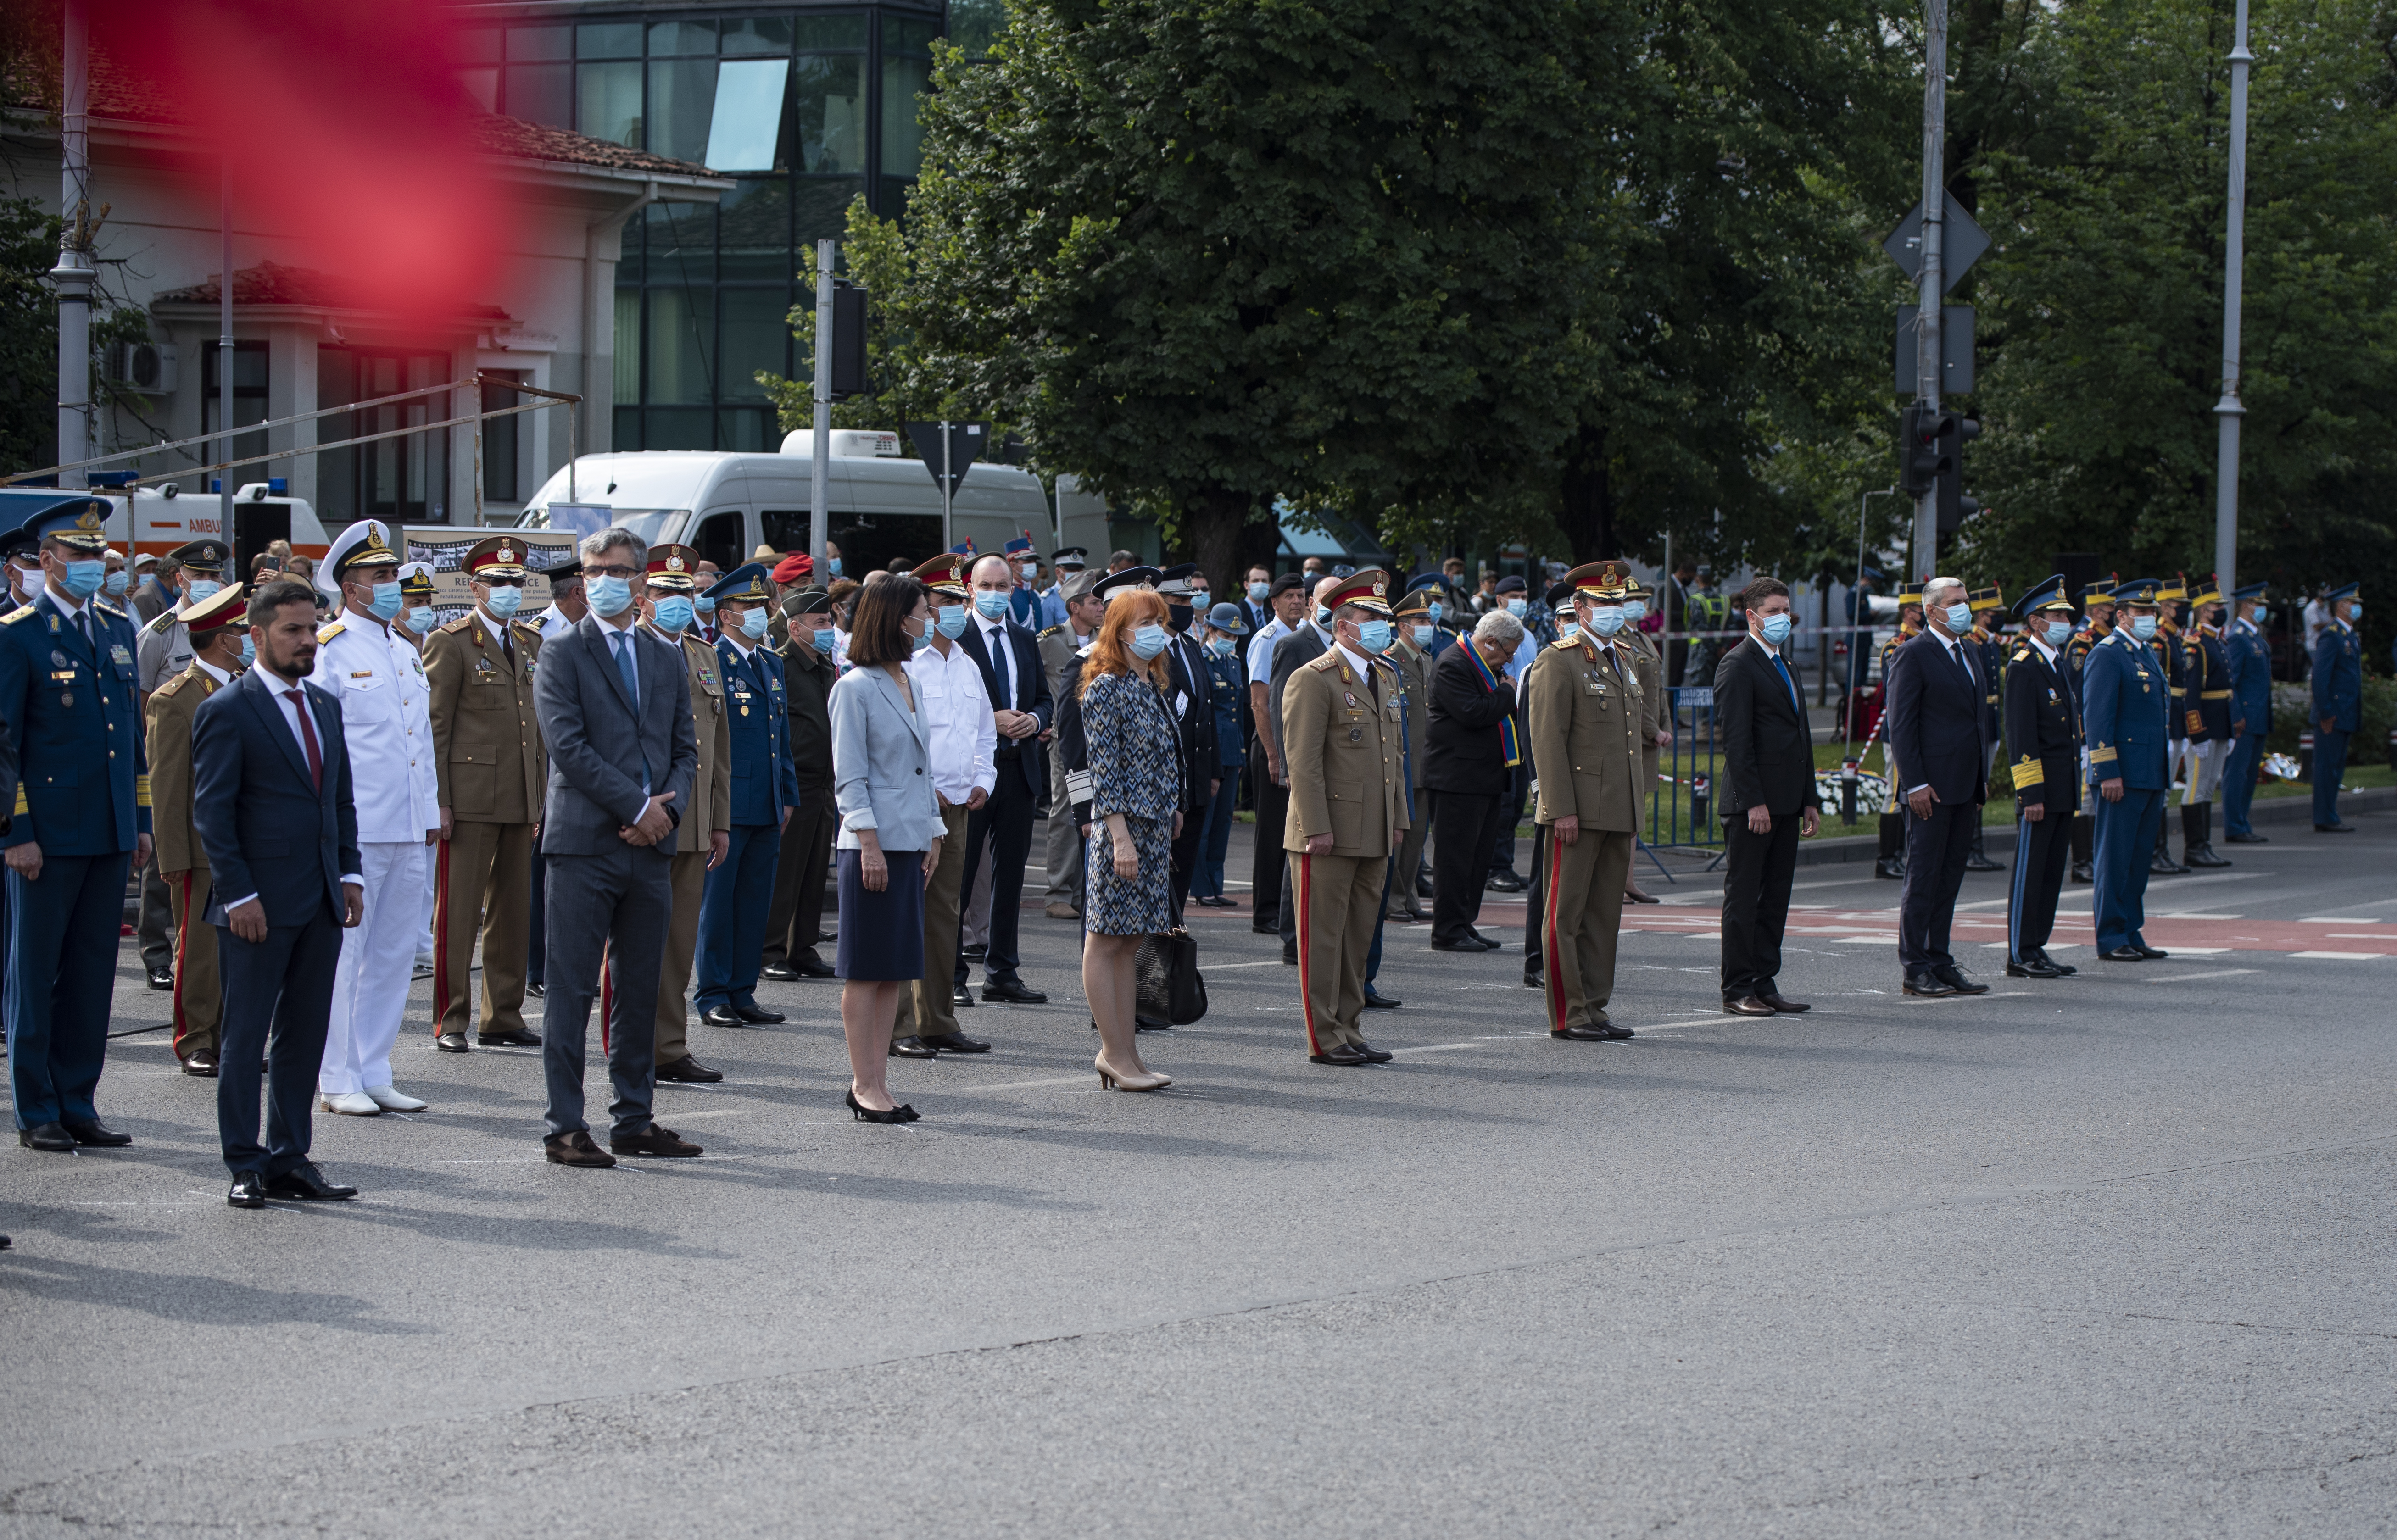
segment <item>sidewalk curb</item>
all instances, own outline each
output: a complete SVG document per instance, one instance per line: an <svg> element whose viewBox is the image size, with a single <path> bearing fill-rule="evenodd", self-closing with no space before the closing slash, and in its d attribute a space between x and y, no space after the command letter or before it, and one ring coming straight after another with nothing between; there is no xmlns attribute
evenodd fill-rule
<svg viewBox="0 0 2397 1540"><path fill-rule="evenodd" d="M1800 866L1873 861L1878 855L1878 838L1875 833L1801 841L1796 861ZM2311 823L2311 802L2306 796L2256 800L2251 810L2252 824ZM2341 794L2342 815L2350 816L2397 810L2397 788L2383 787ZM1990 852L2013 850L2016 839L2014 828L1989 827L1984 845ZM1827 816L1825 828L1835 826L1836 813ZM1871 815L1860 815L1858 828L1864 828Z"/></svg>

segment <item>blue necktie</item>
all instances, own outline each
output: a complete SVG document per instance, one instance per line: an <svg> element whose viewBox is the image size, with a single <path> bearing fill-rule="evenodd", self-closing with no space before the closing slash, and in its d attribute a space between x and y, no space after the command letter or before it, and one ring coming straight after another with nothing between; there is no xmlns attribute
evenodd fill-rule
<svg viewBox="0 0 2397 1540"><path fill-rule="evenodd" d="M646 755L646 745L639 743L638 722L640 701L637 678L637 666L629 631L618 630L612 633L611 640L619 671L632 703L636 722L636 742L642 755L642 789L645 797L650 795L649 767Z"/></svg>
<svg viewBox="0 0 2397 1540"><path fill-rule="evenodd" d="M1805 721L1805 713L1801 697L1785 658L1776 653L1774 660L1775 668L1790 696L1801 722Z"/></svg>

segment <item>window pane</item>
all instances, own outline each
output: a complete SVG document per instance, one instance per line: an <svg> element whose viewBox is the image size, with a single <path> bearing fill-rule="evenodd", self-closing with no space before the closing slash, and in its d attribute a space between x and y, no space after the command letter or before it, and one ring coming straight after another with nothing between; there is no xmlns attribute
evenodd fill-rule
<svg viewBox="0 0 2397 1540"><path fill-rule="evenodd" d="M789 187L785 179L743 179L718 206L719 275L725 282L759 281L778 284L790 282L796 264L791 251Z"/></svg>
<svg viewBox="0 0 2397 1540"><path fill-rule="evenodd" d="M577 53L581 59L639 58L641 51L641 27L637 22L584 24L577 28Z"/></svg>
<svg viewBox="0 0 2397 1540"><path fill-rule="evenodd" d="M803 264L812 269L812 243L822 239L844 239L847 210L853 200L864 191L864 178L848 177L820 180L801 180L794 184L795 238L797 248L809 253L809 260Z"/></svg>
<svg viewBox="0 0 2397 1540"><path fill-rule="evenodd" d="M318 475L315 504L320 519L328 526L348 522L358 516L356 482L359 450L355 448L320 452L317 458ZM356 356L347 349L319 347L317 359L318 408L341 406L360 398L355 389ZM358 435L354 413L319 419L316 442L335 442Z"/></svg>
<svg viewBox="0 0 2397 1540"><path fill-rule="evenodd" d="M482 425L483 495L488 501L513 502L518 498L519 426L525 419L520 415L486 420ZM526 398L502 387L487 384L480 389L483 410L489 411L521 404ZM520 371L490 371L504 379L520 378Z"/></svg>
<svg viewBox="0 0 2397 1540"><path fill-rule="evenodd" d="M462 64L496 63L500 59L501 42L499 28L462 28L452 35L451 48L455 61Z"/></svg>
<svg viewBox="0 0 2397 1540"><path fill-rule="evenodd" d="M853 173L864 170L865 141L864 59L861 56L802 55L797 61L792 116L798 143L796 169L811 174Z"/></svg>
<svg viewBox="0 0 2397 1540"><path fill-rule="evenodd" d="M861 16L803 17L797 20L795 31L796 46L801 49L863 49L866 45L865 20Z"/></svg>
<svg viewBox="0 0 2397 1540"><path fill-rule="evenodd" d="M641 86L642 66L636 61L601 63L579 65L579 130L589 136L635 148L642 148Z"/></svg>
<svg viewBox="0 0 2397 1540"><path fill-rule="evenodd" d="M704 164L714 170L773 170L789 64L784 59L728 60L719 63Z"/></svg>
<svg viewBox="0 0 2397 1540"><path fill-rule="evenodd" d="M651 282L706 285L714 280L714 210L706 206L684 204L652 204L645 212L647 244L645 277Z"/></svg>
<svg viewBox="0 0 2397 1540"><path fill-rule="evenodd" d="M642 429L642 413L636 406L619 405L612 413L612 448L619 451L637 451L647 447Z"/></svg>
<svg viewBox="0 0 2397 1540"><path fill-rule="evenodd" d="M921 96L928 90L931 67L928 60L885 57L882 63L881 170L885 176L914 177L920 167L923 131L917 118Z"/></svg>
<svg viewBox="0 0 2397 1540"><path fill-rule="evenodd" d="M787 316L793 301L788 288L767 289L725 289L720 291L722 363L719 399L726 402L764 401L767 394L754 377L760 370L788 377L790 372Z"/></svg>
<svg viewBox="0 0 2397 1540"><path fill-rule="evenodd" d="M884 47L886 53L902 52L929 55L931 41L940 33L938 24L928 20L906 19L886 16L884 26Z"/></svg>
<svg viewBox="0 0 2397 1540"><path fill-rule="evenodd" d="M714 54L716 47L716 24L712 21L670 21L652 24L649 30L649 53L653 56L690 54Z"/></svg>
<svg viewBox="0 0 2397 1540"><path fill-rule="evenodd" d="M880 206L877 212L879 217L886 220L904 220L907 202L915 183L913 178L885 177L880 180Z"/></svg>
<svg viewBox="0 0 2397 1540"><path fill-rule="evenodd" d="M564 127L571 126L572 65L563 64L510 65L506 71L504 110L507 115L535 123Z"/></svg>
<svg viewBox="0 0 2397 1540"><path fill-rule="evenodd" d="M513 27L507 32L506 57L510 62L528 60L560 60L571 58L571 28L562 25Z"/></svg>
<svg viewBox="0 0 2397 1540"><path fill-rule="evenodd" d="M714 290L703 288L653 288L648 291L649 321L646 347L649 403L706 404L711 400L709 366L714 350Z"/></svg>
<svg viewBox="0 0 2397 1540"><path fill-rule="evenodd" d="M721 51L727 55L788 54L791 48L792 26L788 18L756 18L737 20L729 20L722 23Z"/></svg>
<svg viewBox="0 0 2397 1540"><path fill-rule="evenodd" d="M650 409L644 414L643 449L709 449L713 448L712 412L705 409L684 408L670 410Z"/></svg>
<svg viewBox="0 0 2397 1540"><path fill-rule="evenodd" d="M638 404L641 394L641 368L640 292L636 288L619 288L614 296L614 340L613 398L620 407Z"/></svg>
<svg viewBox="0 0 2397 1540"><path fill-rule="evenodd" d="M738 452L764 452L779 448L781 435L772 409L764 408L747 408L719 411L717 424L718 449ZM732 565L737 565L742 558L736 549Z"/></svg>
<svg viewBox="0 0 2397 1540"><path fill-rule="evenodd" d="M458 80L467 95L481 110L488 113L496 112L498 106L499 71L495 68L477 68L456 71Z"/></svg>
<svg viewBox="0 0 2397 1540"><path fill-rule="evenodd" d="M990 44L1006 27L1006 14L1003 0L951 0L948 9L949 36L971 60L985 57Z"/></svg>
<svg viewBox="0 0 2397 1540"><path fill-rule="evenodd" d="M687 161L701 162L706 153L716 78L716 61L712 58L649 63L648 116L644 127L649 151Z"/></svg>

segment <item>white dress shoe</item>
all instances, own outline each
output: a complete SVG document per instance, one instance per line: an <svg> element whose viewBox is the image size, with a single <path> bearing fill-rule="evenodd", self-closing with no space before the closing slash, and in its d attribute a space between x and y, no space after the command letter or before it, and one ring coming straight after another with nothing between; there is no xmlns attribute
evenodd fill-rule
<svg viewBox="0 0 2397 1540"><path fill-rule="evenodd" d="M392 1086L369 1086L365 1088L365 1094L382 1109L397 1112L413 1112L424 1110L430 1105L427 1102L398 1091Z"/></svg>
<svg viewBox="0 0 2397 1540"><path fill-rule="evenodd" d="M361 1091L320 1096L320 1106L324 1111L351 1116L377 1116L383 1109L375 1100Z"/></svg>

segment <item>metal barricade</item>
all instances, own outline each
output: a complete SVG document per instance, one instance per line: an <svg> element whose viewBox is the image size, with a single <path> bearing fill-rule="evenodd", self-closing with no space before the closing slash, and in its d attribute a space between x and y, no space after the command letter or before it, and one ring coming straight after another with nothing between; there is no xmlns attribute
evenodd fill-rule
<svg viewBox="0 0 2397 1540"><path fill-rule="evenodd" d="M1645 843L1651 847L1712 850L1724 844L1721 827L1714 813L1720 751L1712 687L1668 688L1675 726L1672 742L1660 760L1657 783L1652 790Z"/></svg>

